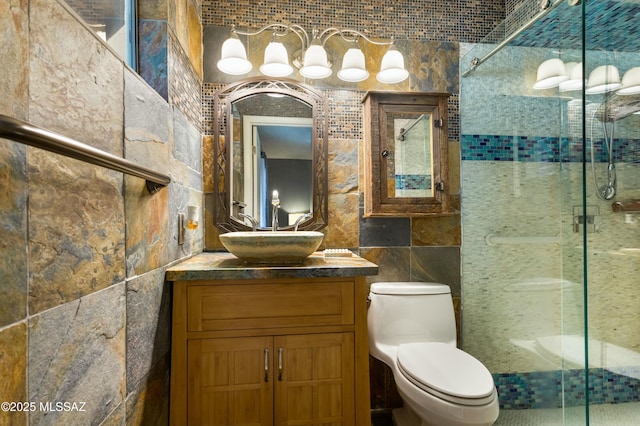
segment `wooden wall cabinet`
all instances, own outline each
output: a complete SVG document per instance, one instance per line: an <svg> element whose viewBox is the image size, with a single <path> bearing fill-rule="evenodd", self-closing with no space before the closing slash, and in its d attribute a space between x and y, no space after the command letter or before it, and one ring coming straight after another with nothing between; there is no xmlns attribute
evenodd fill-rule
<svg viewBox="0 0 640 426"><path fill-rule="evenodd" d="M396 217L447 214L452 212L448 181L448 101L449 93L389 92L368 92L363 100L365 128L365 217L386 216Z"/></svg>
<svg viewBox="0 0 640 426"><path fill-rule="evenodd" d="M171 425L312 425L325 424L349 426L370 424L368 353L366 322L367 285L364 277L341 277L337 278L297 278L195 281L176 281L173 285L174 310L172 338Z"/></svg>

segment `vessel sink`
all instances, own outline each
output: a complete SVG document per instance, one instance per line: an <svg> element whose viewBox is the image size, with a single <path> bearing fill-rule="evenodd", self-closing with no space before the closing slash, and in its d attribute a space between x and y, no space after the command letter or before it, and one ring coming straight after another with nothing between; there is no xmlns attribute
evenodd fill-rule
<svg viewBox="0 0 640 426"><path fill-rule="evenodd" d="M249 263L280 264L294 264L301 263L319 247L325 234L315 231L264 231L246 232L240 231L221 234L220 239L224 247L231 253L242 260Z"/></svg>

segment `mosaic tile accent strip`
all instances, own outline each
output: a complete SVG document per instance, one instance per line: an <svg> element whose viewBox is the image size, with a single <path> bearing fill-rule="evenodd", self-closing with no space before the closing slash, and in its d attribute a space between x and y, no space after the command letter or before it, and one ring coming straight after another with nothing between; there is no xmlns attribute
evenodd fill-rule
<svg viewBox="0 0 640 426"><path fill-rule="evenodd" d="M169 53L169 60L168 64L170 75L169 102L183 112L191 124L197 127L199 131L202 131L202 99L201 82L197 72L188 57L186 53L182 48L173 31L169 31L169 41L168 45Z"/></svg>
<svg viewBox="0 0 640 426"><path fill-rule="evenodd" d="M563 370L536 372L495 374L493 376L498 392L501 409L524 409L555 408L565 406L578 406L585 405L585 380L584 369L576 370ZM640 383L638 367L629 367L632 371L633 376L622 375L608 370L595 368L589 370L589 404L608 404L640 401Z"/></svg>
<svg viewBox="0 0 640 426"><path fill-rule="evenodd" d="M568 138L524 136L484 135L461 135L461 142L462 160L483 161L510 161L533 162L582 162L582 138ZM640 164L640 139L614 139L613 143L614 149L614 160ZM603 138L594 141L594 157L597 162L608 162L608 157ZM590 142L587 148L587 157L590 161Z"/></svg>
<svg viewBox="0 0 640 426"><path fill-rule="evenodd" d="M330 138L335 139L363 139L362 100L366 93L362 91L338 90L327 90L323 92L328 101L329 111L328 121Z"/></svg>
<svg viewBox="0 0 640 426"><path fill-rule="evenodd" d="M222 89L225 85L220 83L211 83L203 82L201 90L202 106L202 113L203 117L202 122L203 127L202 132L206 135L214 135L215 133L213 129L215 110L215 92Z"/></svg>
<svg viewBox="0 0 640 426"><path fill-rule="evenodd" d="M432 2L427 5L420 2L406 0L393 2L381 0L362 2L341 2L338 7L335 2L302 2L290 0L272 0L259 2L247 0L223 1L206 0L202 1L202 19L204 25L218 25L230 27L233 23L239 28L260 28L269 23L281 21L305 25L311 21L316 28L336 27L340 28L349 27L367 31L370 37L387 37L394 36L396 40L407 39L476 42L480 41L488 31L497 26L505 17L504 2L472 0L461 2Z"/></svg>

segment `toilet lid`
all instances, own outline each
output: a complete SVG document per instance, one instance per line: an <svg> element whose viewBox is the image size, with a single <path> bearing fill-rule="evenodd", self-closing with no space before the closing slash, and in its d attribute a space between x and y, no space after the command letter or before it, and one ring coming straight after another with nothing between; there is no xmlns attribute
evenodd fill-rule
<svg viewBox="0 0 640 426"><path fill-rule="evenodd" d="M400 370L408 380L425 391L435 396L457 404L466 405L486 405L495 398L495 387L492 376L486 367L475 358L451 345L438 342L429 342L427 343L412 343L399 345L397 359Z"/></svg>

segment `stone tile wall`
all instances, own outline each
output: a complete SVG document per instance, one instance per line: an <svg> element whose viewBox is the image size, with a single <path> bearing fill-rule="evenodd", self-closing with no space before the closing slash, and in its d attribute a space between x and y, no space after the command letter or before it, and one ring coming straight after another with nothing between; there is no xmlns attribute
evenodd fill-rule
<svg viewBox="0 0 640 426"><path fill-rule="evenodd" d="M215 67L221 45L233 24L242 29L256 30L269 23L278 22L296 23L306 28L346 27L361 30L374 37L395 37L398 49L404 53L411 78L397 85L380 85L373 74L365 82L346 84L334 76L319 82L306 81L325 92L329 103L329 225L323 230L325 237L322 248L350 248L380 266L380 274L369 281L435 281L450 284L459 308L460 284L460 254L461 236L460 215L420 218L363 218L362 211L364 141L363 136L362 97L369 90L450 92L449 109L449 145L450 188L459 203L460 182L459 101L459 46L461 42L476 42L504 19L504 1L481 2L475 1L418 3L410 1L401 1L391 4L381 1L348 3L344 2L305 3L288 1L270 1L262 2L205 0L202 5L203 35L203 130L206 135L203 147L205 183L205 194L214 189L209 184L213 157L212 152L213 94L218 88L238 79L221 74ZM372 366L372 406L379 408L396 407L399 403L393 384L383 364L374 362ZM248 54L254 63L254 69L248 76L258 76L262 50L271 36L266 33L247 41ZM378 64L386 49L376 48L360 43L371 64ZM207 249L221 249L215 228L207 227L206 244ZM338 56L331 59L334 64L341 62ZM212 206L208 206L206 214L210 217Z"/></svg>
<svg viewBox="0 0 640 426"><path fill-rule="evenodd" d="M0 424L168 424L168 405L171 290L163 280L166 266L203 249L203 229L188 234L185 246L177 246L177 215L189 205L202 206L202 164L199 101L181 102L178 95L170 105L74 17L64 2L55 0L0 0L1 56L7 65L0 77L0 113L30 122L172 176L172 184L153 195L148 193L143 180L6 140L0 140L0 273L3 277L0 286L0 401L31 401L37 409L31 412L0 412ZM168 61L172 67L172 75L189 75L178 84L169 83L170 91L183 90L187 100L200 92L197 67L188 60L171 58L183 49L169 38ZM83 403L83 411L48 411L45 404L58 402Z"/></svg>

